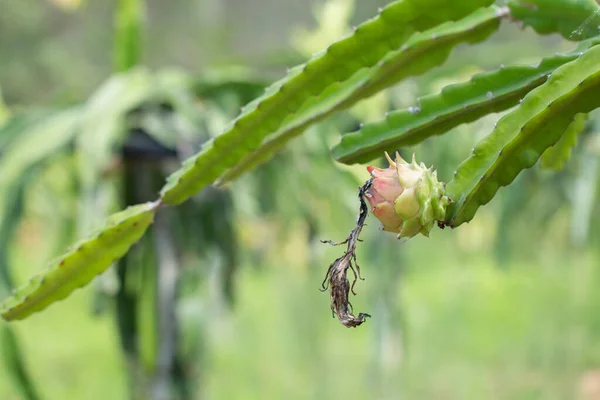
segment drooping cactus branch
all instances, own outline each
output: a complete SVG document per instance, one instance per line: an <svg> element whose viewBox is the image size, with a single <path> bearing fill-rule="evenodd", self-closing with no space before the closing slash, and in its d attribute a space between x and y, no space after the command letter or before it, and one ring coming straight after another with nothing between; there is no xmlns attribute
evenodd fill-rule
<svg viewBox="0 0 600 400"><path fill-rule="evenodd" d="M329 240L321 242L335 246L347 244L347 249L343 256L339 257L330 265L322 285L323 291L330 289L331 305L331 310L338 318L341 323L347 327L356 327L362 324L370 314L362 313L355 317L352 312L352 306L348 299L350 290L355 296L354 286L358 278L363 279L360 274L360 269L356 259L356 244L360 241L359 236L362 230L365 225L365 221L368 214L368 208L364 198L365 194L372 186L373 180L369 179L359 190L360 210L357 219L356 228L352 230L346 240L342 242L334 242ZM354 273L354 279L351 285L347 277L348 268Z"/></svg>

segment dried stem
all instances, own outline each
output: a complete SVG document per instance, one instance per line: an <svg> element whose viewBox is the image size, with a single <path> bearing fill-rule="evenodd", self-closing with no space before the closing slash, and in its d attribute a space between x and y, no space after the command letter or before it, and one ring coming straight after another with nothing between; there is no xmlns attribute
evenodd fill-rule
<svg viewBox="0 0 600 400"><path fill-rule="evenodd" d="M343 256L339 257L330 265L322 285L323 291L330 289L331 307L332 312L336 315L341 323L347 327L356 327L362 324L371 315L364 313L359 313L358 317L354 316L352 312L352 306L348 299L350 290L355 296L354 287L357 279L363 279L360 274L360 270L355 255L357 242L360 242L359 236L362 230L365 225L365 221L368 214L368 208L364 198L365 192L370 189L372 182L371 178L359 190L360 209L356 224L356 228L352 230L346 240L342 242L334 242L329 240L321 242L336 246L347 244L347 249ZM351 285L347 277L347 272L350 268L354 275L354 279Z"/></svg>

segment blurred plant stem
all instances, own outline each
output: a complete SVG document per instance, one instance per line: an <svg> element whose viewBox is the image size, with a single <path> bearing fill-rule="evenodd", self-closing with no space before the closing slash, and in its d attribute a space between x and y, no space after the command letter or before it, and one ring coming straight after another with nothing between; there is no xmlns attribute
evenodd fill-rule
<svg viewBox="0 0 600 400"><path fill-rule="evenodd" d="M176 240L174 221L178 220L173 209L164 208L157 213L151 232L143 238L135 249L119 265L120 288L117 297L117 315L122 343L128 362L132 398L158 400L189 399L192 394L191 383L185 373L189 369L182 355L178 354L180 323L177 317L177 291L181 264L180 260L181 246ZM123 199L127 205L145 202L155 197L164 178L163 163L174 156L168 150L149 152L142 146L134 148L126 147L123 156L124 160ZM138 145L152 139L143 131L137 130Z"/></svg>
<svg viewBox="0 0 600 400"><path fill-rule="evenodd" d="M404 358L404 350L406 346L406 340L404 336L405 328L403 321L404 318L398 294L402 280L403 266L403 259L401 247L392 242L396 239L379 237L379 232L371 232L371 236L367 259L372 266L377 266L377 272L369 275L376 281L375 285L378 289L371 298L371 303L375 305L373 322L374 326L372 333L373 339L373 350L371 362L372 366L365 378L367 384L371 386L375 397L379 399L400 399L397 389L390 391L399 372Z"/></svg>
<svg viewBox="0 0 600 400"><path fill-rule="evenodd" d="M319 340L319 327L314 324L304 324L299 320L300 324L305 326L308 334L304 336L309 343L310 351L306 353L306 365L312 364L316 366L310 369L310 381L312 384L311 398L327 398L327 387L326 375L321 367L325 362L322 356L325 352L323 346L323 342ZM322 277L323 273L323 266L319 264L321 260L319 247L324 246L319 237L319 226L315 216L306 212L305 217L307 228L307 242L309 245L308 271L309 285L311 285ZM309 305L310 310L318 309L320 301L314 301L319 300L317 296L312 296L313 300L314 304ZM318 354L319 359L315 360L309 356ZM304 305L304 309L308 308Z"/></svg>
<svg viewBox="0 0 600 400"><path fill-rule="evenodd" d="M175 312L176 308L176 291L180 265L173 233L172 221L173 217L169 209L165 209L157 214L153 228L154 249L157 262L157 295L156 299L157 331L159 339L155 371L152 384L152 400L166 400L171 399L172 379L175 369L177 340L178 334L178 325Z"/></svg>
<svg viewBox="0 0 600 400"><path fill-rule="evenodd" d="M143 0L118 0L115 16L114 56L114 72L124 72L139 64L142 56L142 32L144 4Z"/></svg>
<svg viewBox="0 0 600 400"><path fill-rule="evenodd" d="M23 354L22 348L12 326L1 320L0 325L0 349L1 359L5 369L22 395L24 400L38 400L40 397L26 367ZM24 182L21 182L5 204L5 213L0 220L0 297L7 297L14 288L13 276L9 263L9 254L11 239L18 227L23 210ZM30 174L24 174L23 180L30 178Z"/></svg>
<svg viewBox="0 0 600 400"><path fill-rule="evenodd" d="M2 92L0 88L0 126L5 122L7 121L10 116L10 111L6 105L2 95Z"/></svg>
<svg viewBox="0 0 600 400"><path fill-rule="evenodd" d="M22 353L18 339L12 327L5 322L0 322L0 352L2 355L3 362L7 371L11 376L23 396L23 399L30 400L36 400L40 399L35 386L30 378L26 369Z"/></svg>
<svg viewBox="0 0 600 400"><path fill-rule="evenodd" d="M571 221L571 240L575 246L583 247L588 237L592 214L596 197L598 176L599 170L598 156L588 151L584 151L579 157L578 162L579 172L573 184L573 190L572 205L573 213Z"/></svg>

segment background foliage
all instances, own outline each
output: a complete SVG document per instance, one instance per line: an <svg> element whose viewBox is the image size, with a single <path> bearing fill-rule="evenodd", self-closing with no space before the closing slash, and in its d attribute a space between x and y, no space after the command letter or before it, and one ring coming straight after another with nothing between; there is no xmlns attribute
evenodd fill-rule
<svg viewBox="0 0 600 400"><path fill-rule="evenodd" d="M460 28L454 51L435 49L448 58L442 68L434 68L314 126L275 158L222 190L208 188L183 205L157 216L153 230L120 262L86 288L32 318L16 324L2 326L0 398L243 398L482 398L539 399L594 398L600 385L600 356L596 285L600 280L596 196L599 148L597 118L592 112L565 168L554 174L538 166L521 174L470 222L455 230L436 230L430 238L401 243L377 230L378 222L371 220L358 253L365 278L352 302L375 317L358 330L344 330L328 313L328 296L317 291L327 266L340 250L320 244L319 239L342 239L352 227L356 211L356 188L368 177L363 167L335 164L329 151L340 133L355 130L360 122L377 121L387 110L414 107L416 98L504 65L527 64L577 47L558 35L543 36L504 22L484 43L462 44ZM6 105L0 108L2 166L0 202L5 221L0 232L0 268L5 286L19 286L83 233L102 224L105 216L130 204L154 200L165 176L222 130L246 103L263 93L266 85L373 15L386 2L334 0L325 3L216 1L84 2L57 0L50 2L0 1L0 81ZM491 131L499 115L491 115L411 148L427 165L434 163L445 182L479 139ZM589 22L560 30L573 41L592 26ZM178 271L180 285L164 286L161 271ZM176 314L157 311L156 304L171 304ZM284 124L290 131L303 122L301 116ZM111 156L115 147L122 148L121 164ZM415 46L435 46L435 41L417 40ZM37 151L10 152L16 146Z"/></svg>

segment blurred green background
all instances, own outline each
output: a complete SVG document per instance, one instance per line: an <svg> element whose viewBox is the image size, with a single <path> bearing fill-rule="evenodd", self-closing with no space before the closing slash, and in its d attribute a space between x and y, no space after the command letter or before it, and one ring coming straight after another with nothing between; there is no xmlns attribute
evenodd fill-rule
<svg viewBox="0 0 600 400"><path fill-rule="evenodd" d="M351 111L313 127L272 161L222 190L205 190L189 208L168 214L180 260L176 302L178 375L170 384L183 387L174 398L225 399L600 399L600 247L600 215L596 202L600 147L594 118L566 168L556 174L536 168L523 172L514 184L506 188L469 223L456 230L433 230L431 237L402 241L378 230L379 223L370 217L357 253L364 278L351 300L356 310L374 316L358 329L346 329L330 316L328 294L318 292L328 266L343 250L319 243L321 239L342 240L353 227L358 209L357 188L369 177L363 166L346 167L333 162L328 149L340 134L361 122L380 118L389 109L413 105L416 97L502 64L528 63L575 46L556 36L541 37L508 23L486 43L459 46L445 65L355 106ZM207 136L214 136L260 89L376 12L387 1L197 0L164 1L148 0L142 10L140 64L148 67L139 74L184 72L214 89L195 92L204 132L170 147L181 158L192 153ZM144 308L144 265L154 265L160 243L150 239L135 248L126 265L115 266L93 284L27 320L13 324L25 364L41 399L103 399L160 398L151 389L159 371L151 329L162 332L156 321L144 322L153 311ZM115 16L119 2L87 0L0 0L0 79L5 115L26 115L84 103L115 72ZM82 219L101 220L106 212L88 204L76 171L76 151L68 148L38 166L23 188L21 217L5 248L15 284L22 284L81 234ZM441 179L446 181L477 140L489 132L499 115L493 115L407 150L438 169ZM124 175L106 191L109 211L154 195L158 189L151 184L129 196L126 184L141 180L139 170L172 169L178 162L151 159L130 167L114 167ZM163 102L148 105L154 118L140 125L166 148L174 125L161 128ZM0 370L0 400L26 399L6 362ZM124 323L117 315L138 320L134 350L124 352ZM123 314L123 293L133 293L138 302L133 314ZM8 359L7 346L0 348L0 358Z"/></svg>

